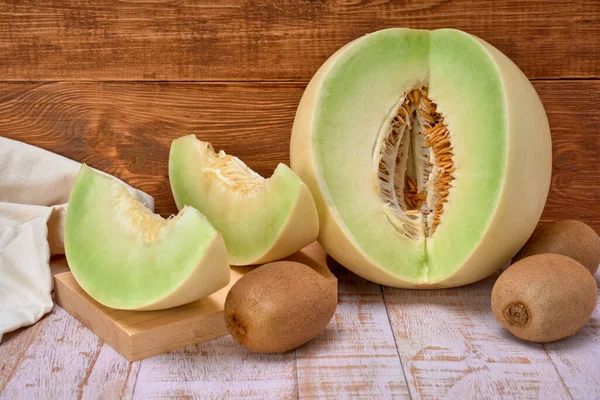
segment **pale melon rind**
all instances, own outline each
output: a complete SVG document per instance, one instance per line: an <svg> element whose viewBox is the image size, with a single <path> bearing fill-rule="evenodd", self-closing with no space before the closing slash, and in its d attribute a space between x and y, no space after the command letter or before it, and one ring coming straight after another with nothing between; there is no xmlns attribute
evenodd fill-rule
<svg viewBox="0 0 600 400"><path fill-rule="evenodd" d="M511 258L531 234L541 214L549 188L551 169L551 145L547 118L535 90L514 63L490 45L466 33L454 30L422 31L403 29L389 29L360 38L340 49L320 68L307 87L296 114L291 141L291 167L310 187L318 208L321 227L319 241L336 260L363 277L381 284L400 287L443 287L463 285L484 278L499 268ZM368 176L370 154L378 128L403 91L428 82L431 97L445 116L452 134L457 169L455 187L449 196L452 206L445 210L442 223L432 239L412 242L394 231L380 213L374 176Z"/></svg>
<svg viewBox="0 0 600 400"><path fill-rule="evenodd" d="M191 302L207 296L227 285L230 278L230 273L225 244L221 235L215 230L204 216L190 206L172 220L163 220L158 216L154 215L128 193L125 186L111 177L98 173L83 164L71 193L65 226L65 245L67 260L77 282L95 300L108 307L131 310L155 310L173 307Z"/></svg>
<svg viewBox="0 0 600 400"><path fill-rule="evenodd" d="M283 164L279 164L270 178L264 181L264 185L251 194L240 193L235 188L224 185L216 178L214 172L205 172L214 168L207 166L206 152L214 152L208 143L200 141L193 134L173 140L169 158L169 177L173 194L178 208L188 205L199 209L224 236L231 265L249 265L270 262L289 256L317 239L319 226L316 207L309 189L291 169Z"/></svg>

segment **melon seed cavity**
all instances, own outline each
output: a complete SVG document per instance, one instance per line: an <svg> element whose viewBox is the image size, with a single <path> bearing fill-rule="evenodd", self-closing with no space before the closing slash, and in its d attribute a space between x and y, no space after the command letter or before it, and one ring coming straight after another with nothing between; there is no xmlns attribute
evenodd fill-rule
<svg viewBox="0 0 600 400"><path fill-rule="evenodd" d="M263 177L252 170L240 159L232 155L228 155L223 151L215 152L211 145L206 153L205 166L202 168L204 172L213 174L218 182L230 189L240 196L251 195L257 192L261 192L267 180Z"/></svg>
<svg viewBox="0 0 600 400"><path fill-rule="evenodd" d="M398 231L414 241L433 236L441 220L454 178L453 173L455 169L450 134L442 116L437 111L437 105L429 99L427 85L407 92L393 110L389 123L384 125L378 136L373 153L374 166L377 171L377 184L386 216Z"/></svg>
<svg viewBox="0 0 600 400"><path fill-rule="evenodd" d="M168 226L173 226L174 222L182 217L179 215L167 219L163 218L132 197L129 193L125 186L115 181L111 186L111 191L110 205L116 216L116 220L120 222L124 231L130 232L134 235L139 235L143 239L145 243L152 243L157 240Z"/></svg>

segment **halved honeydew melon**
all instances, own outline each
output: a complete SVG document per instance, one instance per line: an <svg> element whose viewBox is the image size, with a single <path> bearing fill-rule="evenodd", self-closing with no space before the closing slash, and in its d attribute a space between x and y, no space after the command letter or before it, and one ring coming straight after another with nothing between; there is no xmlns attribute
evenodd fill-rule
<svg viewBox="0 0 600 400"><path fill-rule="evenodd" d="M239 158L220 152L216 154L210 144L199 140L193 134L173 140L169 160L169 175L172 190L178 209L188 205L199 209L224 236L231 264L236 265L246 265L270 262L291 255L317 239L319 226L316 206L308 188L290 168L283 164L279 164L270 178L266 179L250 169Z"/></svg>
<svg viewBox="0 0 600 400"><path fill-rule="evenodd" d="M539 220L548 192L551 174L551 143L547 118L535 90L515 64L491 45L469 34L454 30L435 30L388 29L359 38L340 49L320 68L307 87L296 114L291 141L291 167L310 187L318 208L321 227L319 241L329 254L352 271L376 283L405 288L447 287L468 284L488 276L508 261L527 240Z"/></svg>
<svg viewBox="0 0 600 400"><path fill-rule="evenodd" d="M209 295L227 285L230 275L225 244L222 237L202 214L190 207L186 207L174 218L166 220L152 212L131 196L124 184L83 165L74 184L70 197L65 226L65 248L68 263L77 282L95 300L108 307L132 310L154 310L168 308L188 303Z"/></svg>

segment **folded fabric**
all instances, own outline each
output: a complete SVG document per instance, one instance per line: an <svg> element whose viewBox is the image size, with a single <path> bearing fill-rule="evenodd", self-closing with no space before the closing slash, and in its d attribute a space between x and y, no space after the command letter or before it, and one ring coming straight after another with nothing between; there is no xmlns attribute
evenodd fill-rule
<svg viewBox="0 0 600 400"><path fill-rule="evenodd" d="M0 137L0 343L4 333L35 323L46 313L52 309L52 278L49 264L51 255L64 253L63 229L69 195L81 164L77 162L36 147L9 139ZM130 192L137 199L153 210L154 202L152 197L128 186Z"/></svg>

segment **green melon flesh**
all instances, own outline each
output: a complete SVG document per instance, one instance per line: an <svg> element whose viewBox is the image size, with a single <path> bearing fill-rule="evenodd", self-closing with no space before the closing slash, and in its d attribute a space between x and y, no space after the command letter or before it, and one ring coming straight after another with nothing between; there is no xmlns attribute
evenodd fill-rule
<svg viewBox="0 0 600 400"><path fill-rule="evenodd" d="M290 168L280 163L271 177L266 179L255 173L240 160L223 152L215 153L210 144L199 140L193 134L174 140L171 147L169 162L169 174L172 191L178 207L192 206L200 210L224 236L231 264L236 265L246 265L262 263L277 260L292 254L316 240L319 227L317 210L309 189Z"/></svg>
<svg viewBox="0 0 600 400"><path fill-rule="evenodd" d="M294 124L291 143L291 167L309 186L317 204L321 226L319 241L336 260L363 277L382 284L400 287L446 287L467 284L488 276L509 260L527 240L539 220L548 192L551 173L551 144L548 123L543 107L533 87L516 65L491 45L467 33L448 29L432 31L403 29L388 29L364 36L346 45L331 57L314 76L303 95ZM439 224L433 233L427 231L425 214L412 216L382 199L380 178L374 162L374 152L379 151L381 140L407 93L423 86L428 86L430 100L437 104L437 110L448 127L455 170ZM415 233L409 234L390 214L390 209L405 219L415 218ZM411 143L418 143L420 135L416 135ZM396 174L405 173L397 168Z"/></svg>
<svg viewBox="0 0 600 400"><path fill-rule="evenodd" d="M174 218L166 220L153 213L130 195L125 186L111 177L98 173L83 164L71 193L65 226L65 248L68 263L77 282L95 300L108 307L131 310L154 310L168 308L188 303L209 295L227 285L230 277L226 248L222 237L202 214L190 207L185 208Z"/></svg>

